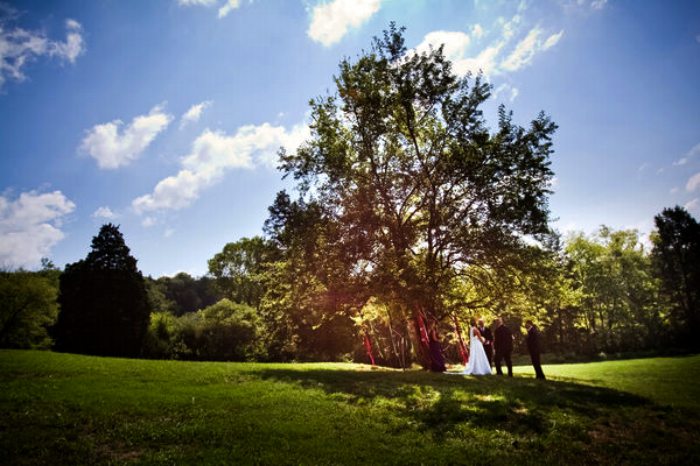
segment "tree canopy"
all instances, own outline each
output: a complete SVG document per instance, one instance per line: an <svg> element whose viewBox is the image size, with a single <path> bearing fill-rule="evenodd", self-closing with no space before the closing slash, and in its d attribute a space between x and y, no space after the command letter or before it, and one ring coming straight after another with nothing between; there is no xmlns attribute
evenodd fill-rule
<svg viewBox="0 0 700 466"><path fill-rule="evenodd" d="M263 273L267 263L277 260L279 253L275 245L259 236L249 238L242 238L237 241L226 244L221 252L215 254L213 258L208 261L209 274L214 277L221 294L239 303L243 303L253 306L258 306L262 297L263 289L261 282Z"/></svg>
<svg viewBox="0 0 700 466"><path fill-rule="evenodd" d="M549 167L555 124L542 112L526 129L515 124L510 113L500 106L497 129L490 133L480 106L489 98L491 87L479 76L458 77L440 47L420 54L406 49L402 30L392 25L382 38L375 39L372 49L354 60L342 60L336 82L337 94L311 100L311 138L294 153L281 153L283 172L296 179L300 200L284 211L285 194L279 195L268 224L282 238L300 224L289 215L294 209L316 211L318 236L315 247L323 249L318 267L326 267L324 291L342 300L345 305L360 309L371 296L395 305L414 321L425 361L431 334L426 328L446 316L445 301L452 283L461 277L469 281L484 272L515 265L524 246L523 235L542 235L548 232L547 194L552 173ZM440 361L425 362L440 367ZM340 293L340 287L353 293ZM334 291L333 284L343 283Z"/></svg>

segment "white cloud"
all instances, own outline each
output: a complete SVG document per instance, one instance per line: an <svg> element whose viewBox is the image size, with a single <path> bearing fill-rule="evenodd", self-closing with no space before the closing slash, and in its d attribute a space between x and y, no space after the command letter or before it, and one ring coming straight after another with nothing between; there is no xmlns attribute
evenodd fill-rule
<svg viewBox="0 0 700 466"><path fill-rule="evenodd" d="M431 46L436 48L443 44L445 56L452 61L454 72L461 76L470 73L475 74L481 71L486 76L501 74L516 71L531 63L536 55L551 48L558 43L564 34L562 30L543 39L544 31L538 27L531 29L516 45L505 59L501 59L501 54L512 40L518 37L522 18L519 13L509 19L499 18L496 22L500 29L499 35L479 51L468 53L472 44L471 38L481 38L486 34L480 25L471 26L471 36L464 32L439 30L428 33L419 45L409 53L425 51ZM517 96L518 92L516 88L509 99L513 100ZM519 11L523 8L521 4Z"/></svg>
<svg viewBox="0 0 700 466"><path fill-rule="evenodd" d="M527 35L519 42L511 53L500 65L505 71L516 71L530 64L535 56L538 52L547 50L553 46L559 41L563 34L563 30L556 34L550 35L543 43L540 38L542 31L538 26L529 31Z"/></svg>
<svg viewBox="0 0 700 466"><path fill-rule="evenodd" d="M66 22L67 36L65 42L49 40L42 33L35 31L28 31L18 27L8 28L4 21L0 21L0 89L8 78L17 81L22 81L27 78L23 70L27 64L39 57L44 56L57 57L62 60L72 63L85 51L84 41L81 34L82 30L80 23L70 18Z"/></svg>
<svg viewBox="0 0 700 466"><path fill-rule="evenodd" d="M508 90L509 90L510 86L508 83L503 83L494 89L492 96L493 98L497 98L504 92Z"/></svg>
<svg viewBox="0 0 700 466"><path fill-rule="evenodd" d="M559 0L559 4L566 10L571 11L583 11L594 10L599 11L603 9L607 4L608 0Z"/></svg>
<svg viewBox="0 0 700 466"><path fill-rule="evenodd" d="M669 192L671 193L669 194L675 194L679 192L679 188L678 187L674 187L672 188L671 188Z"/></svg>
<svg viewBox="0 0 700 466"><path fill-rule="evenodd" d="M114 219L118 217L118 215L112 211L109 207L103 206L97 209L92 215L93 218L110 219Z"/></svg>
<svg viewBox="0 0 700 466"><path fill-rule="evenodd" d="M485 48L475 57L467 57L466 52L470 44L470 37L465 33L457 31L445 31L441 30L431 32L425 35L423 41L414 49L408 53L422 52L427 51L431 47L435 49L443 45L443 51L446 57L452 62L454 72L461 76L471 72L475 74L482 70L488 76L496 67L496 58L501 49L506 44L502 42L494 44Z"/></svg>
<svg viewBox="0 0 700 466"><path fill-rule="evenodd" d="M94 158L101 169L114 169L127 165L139 157L142 152L148 147L158 134L166 128L172 120L172 116L164 112L161 106L156 106L148 114L135 117L130 124L120 131L123 122L119 120L97 125L88 131L81 144L80 148Z"/></svg>
<svg viewBox="0 0 700 466"><path fill-rule="evenodd" d="M70 31L81 31L82 29L82 25L77 21L73 19L70 18L66 20L65 24L66 28Z"/></svg>
<svg viewBox="0 0 700 466"><path fill-rule="evenodd" d="M53 246L64 238L65 234L61 230L62 219L75 210L75 204L58 191L43 194L35 191L23 192L15 201L0 195L0 267L33 267L38 265L42 257L48 257Z"/></svg>
<svg viewBox="0 0 700 466"><path fill-rule="evenodd" d="M700 35L699 33L696 37L696 40L699 44L700 42Z"/></svg>
<svg viewBox="0 0 700 466"><path fill-rule="evenodd" d="M501 35L502 35L503 40L510 40L516 33L521 22L522 18L520 14L516 14L509 20L504 19L506 18L500 17L498 18L497 23L501 24L502 31Z"/></svg>
<svg viewBox="0 0 700 466"><path fill-rule="evenodd" d="M164 237L167 238L171 237L175 232L175 230L171 228L167 228L164 232Z"/></svg>
<svg viewBox="0 0 700 466"><path fill-rule="evenodd" d="M306 34L313 40L327 47L340 41L351 28L358 28L379 10L381 0L333 0L329 2L323 2L316 5L311 12L311 22Z"/></svg>
<svg viewBox="0 0 700 466"><path fill-rule="evenodd" d="M699 143L694 146L694 147L690 149L686 155L686 157L690 158L693 157L700 156L700 143Z"/></svg>
<svg viewBox="0 0 700 466"><path fill-rule="evenodd" d="M557 44L563 35L565 30L561 30L559 33L553 34L548 37L545 41L542 47L542 50L547 50Z"/></svg>
<svg viewBox="0 0 700 466"><path fill-rule="evenodd" d="M416 52L420 53L429 51L431 47L436 49L442 46L445 57L454 62L461 59L465 54L470 42L470 36L462 32L445 31L440 30L438 31L433 31L425 35L423 40L415 49Z"/></svg>
<svg viewBox="0 0 700 466"><path fill-rule="evenodd" d="M222 4L219 0L177 0L178 5L186 7L196 6L209 7L220 5L218 9L218 18L223 18L241 6L241 0L224 0ZM254 0L250 0L251 3Z"/></svg>
<svg viewBox="0 0 700 466"><path fill-rule="evenodd" d="M700 187L700 172L698 172L689 179L686 185L686 190L690 192L691 192Z"/></svg>
<svg viewBox="0 0 700 466"><path fill-rule="evenodd" d="M700 213L700 198L695 198L690 201L684 205L685 209L689 211L690 212L696 212Z"/></svg>
<svg viewBox="0 0 700 466"><path fill-rule="evenodd" d="M684 165L688 163L690 159L700 156L700 142L692 148L681 158L673 163L673 166L680 166Z"/></svg>
<svg viewBox="0 0 700 466"><path fill-rule="evenodd" d="M232 11L240 7L240 0L227 0L227 2L223 5L225 6L220 7L218 11L218 16L219 18L223 18L229 14Z"/></svg>
<svg viewBox="0 0 700 466"><path fill-rule="evenodd" d="M188 170L181 170L177 175L168 177L159 182L154 189L153 193L136 198L131 204L138 214L142 212L172 209L176 210L189 206L194 200L198 198L200 189L212 183L212 180Z"/></svg>
<svg viewBox="0 0 700 466"><path fill-rule="evenodd" d="M464 59L457 62L455 67L455 71L462 74L466 74L468 72L477 73L481 71L487 76L498 71L497 66L496 59L506 42L500 42L490 46L481 51L476 57Z"/></svg>
<svg viewBox="0 0 700 466"><path fill-rule="evenodd" d="M198 104L193 105L182 115L181 120L180 127L182 128L188 124L197 122L200 118L204 110L209 107L212 103L212 101L205 101Z"/></svg>
<svg viewBox="0 0 700 466"><path fill-rule="evenodd" d="M66 22L66 27L68 31L65 42L54 42L50 43L50 54L65 59L71 63L75 63L77 57L85 51L84 41L81 34L82 30L82 26L76 21L72 19L68 19Z"/></svg>
<svg viewBox="0 0 700 466"><path fill-rule="evenodd" d="M650 164L647 162L643 162L638 168L638 172L642 172L646 170L650 167Z"/></svg>
<svg viewBox="0 0 700 466"><path fill-rule="evenodd" d="M218 0L177 0L177 3L182 6L212 6L217 3Z"/></svg>
<svg viewBox="0 0 700 466"><path fill-rule="evenodd" d="M277 162L277 151L281 146L293 152L308 136L309 130L307 125L298 125L288 131L283 127L266 123L257 126L253 125L242 126L232 135L206 130L193 142L191 153L181 159L182 169L175 175L161 180L155 187L152 193L136 198L132 203L134 210L138 213L172 209L181 209L188 206L199 197L202 190L218 182L228 170L240 168L250 169L257 165L275 166Z"/></svg>
<svg viewBox="0 0 700 466"><path fill-rule="evenodd" d="M149 228L157 224L157 219L149 216L149 217L144 218L142 222L142 226L146 228Z"/></svg>
<svg viewBox="0 0 700 466"><path fill-rule="evenodd" d="M511 85L507 83L503 83L496 88L493 92L493 98L495 99L500 96L505 94L510 102L513 102L519 94L519 90Z"/></svg>

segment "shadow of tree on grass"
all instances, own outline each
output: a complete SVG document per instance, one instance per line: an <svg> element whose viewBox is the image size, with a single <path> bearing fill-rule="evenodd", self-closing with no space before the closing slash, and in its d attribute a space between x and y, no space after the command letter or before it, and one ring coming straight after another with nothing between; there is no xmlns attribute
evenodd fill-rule
<svg viewBox="0 0 700 466"><path fill-rule="evenodd" d="M462 423L478 424L480 428L527 432L540 435L550 431L548 417L554 411L562 411L583 419L593 420L612 409L651 406L649 401L638 396L605 388L555 381L542 381L526 378L484 377L479 378L457 375L428 374L417 372L361 372L317 369L309 370L272 369L256 371L256 375L264 379L297 384L306 389L320 389L339 400L355 404L365 404L387 401L395 404L398 412L440 437Z"/></svg>
<svg viewBox="0 0 700 466"><path fill-rule="evenodd" d="M374 371L370 372L314 369L293 370L275 368L258 370L254 373L263 379L294 384L306 389L322 390L333 399L355 405L389 404L406 427L416 426L418 430L429 433L436 442L448 442L456 437L476 438L502 433L509 442L505 449L534 448L547 452L545 462L565 462L574 459L574 463L623 463L694 464L700 457L700 450L695 440L700 424L695 418L687 419L688 413L660 406L639 396L607 388L562 381L542 381L530 378L478 377L410 372Z"/></svg>

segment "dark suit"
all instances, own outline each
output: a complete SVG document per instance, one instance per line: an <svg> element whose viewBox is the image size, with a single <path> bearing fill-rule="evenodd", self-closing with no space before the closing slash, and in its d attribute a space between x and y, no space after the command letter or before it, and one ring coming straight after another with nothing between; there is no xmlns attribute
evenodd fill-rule
<svg viewBox="0 0 700 466"><path fill-rule="evenodd" d="M489 327L478 327L478 329L484 339L484 343L483 346L490 366L492 365L493 355L493 345L494 337Z"/></svg>
<svg viewBox="0 0 700 466"><path fill-rule="evenodd" d="M541 379L546 379L541 367L540 356L541 350L539 330L534 325L528 330L526 340L527 346L536 375L536 378Z"/></svg>
<svg viewBox="0 0 700 466"><path fill-rule="evenodd" d="M495 363L497 374L502 376L501 363L504 359L508 370L508 376L513 377L511 356L513 349L512 333L509 328L504 325L500 325L495 331L495 339L494 343L495 355Z"/></svg>

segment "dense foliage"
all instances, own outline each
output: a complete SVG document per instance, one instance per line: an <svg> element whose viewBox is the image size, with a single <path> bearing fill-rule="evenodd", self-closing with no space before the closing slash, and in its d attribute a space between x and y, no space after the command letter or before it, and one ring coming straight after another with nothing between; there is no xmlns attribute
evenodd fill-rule
<svg viewBox="0 0 700 466"><path fill-rule="evenodd" d="M194 360L214 360L239 361L260 360L265 358L267 354L262 337L263 327L255 310L247 305L233 303L226 298L197 312L177 317L169 313L155 313L151 315L149 334L145 347L145 355L149 357Z"/></svg>
<svg viewBox="0 0 700 466"><path fill-rule="evenodd" d="M48 333L48 328L53 325L58 314L58 307L56 303L58 274L57 270L51 268L38 272L0 272L0 347L7 348L51 348L52 341Z"/></svg>
<svg viewBox="0 0 700 466"><path fill-rule="evenodd" d="M178 316L193 312L217 302L223 296L217 290L214 280L208 276L195 278L185 272L181 272L172 277L166 276L155 279L146 276L145 281L150 306L153 311L168 312Z"/></svg>
<svg viewBox="0 0 700 466"><path fill-rule="evenodd" d="M264 291L264 275L265 267L271 262L277 260L279 252L275 245L259 236L251 238L242 238L237 241L226 244L221 252L208 261L209 274L214 278L217 289L220 294L236 302L247 304L258 308Z"/></svg>

